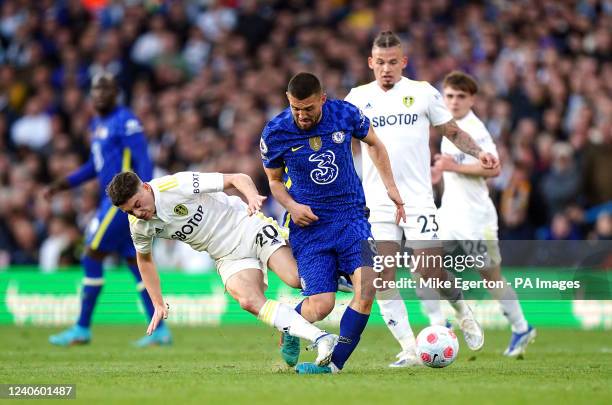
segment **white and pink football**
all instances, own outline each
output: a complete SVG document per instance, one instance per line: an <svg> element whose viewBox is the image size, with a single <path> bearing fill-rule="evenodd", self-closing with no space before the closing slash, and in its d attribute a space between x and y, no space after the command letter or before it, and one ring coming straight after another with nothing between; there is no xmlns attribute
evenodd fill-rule
<svg viewBox="0 0 612 405"><path fill-rule="evenodd" d="M457 356L459 350L459 346L457 337L453 331L443 326L436 325L425 328L421 331L416 338L416 347L417 355L423 364L429 367L436 368L443 368L453 363Z"/></svg>

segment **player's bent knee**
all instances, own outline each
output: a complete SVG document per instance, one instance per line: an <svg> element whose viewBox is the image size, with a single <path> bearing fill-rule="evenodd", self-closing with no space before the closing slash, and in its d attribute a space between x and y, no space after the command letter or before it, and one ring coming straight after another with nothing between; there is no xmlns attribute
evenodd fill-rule
<svg viewBox="0 0 612 405"><path fill-rule="evenodd" d="M297 271L295 274L291 274L287 275L283 278L283 282L288 285L288 286L296 289L300 289L302 288L298 274L297 275Z"/></svg>
<svg viewBox="0 0 612 405"><path fill-rule="evenodd" d="M323 320L331 313L331 309L316 307L313 311L314 322Z"/></svg>
<svg viewBox="0 0 612 405"><path fill-rule="evenodd" d="M263 304L261 300L253 296L244 296L238 298L238 302L241 308L246 311L253 314L257 315L262 305Z"/></svg>
<svg viewBox="0 0 612 405"><path fill-rule="evenodd" d="M316 318L315 321L319 321L325 319L333 310L335 303L335 297L332 295L326 296L313 296L309 297L309 303L310 311L313 317Z"/></svg>

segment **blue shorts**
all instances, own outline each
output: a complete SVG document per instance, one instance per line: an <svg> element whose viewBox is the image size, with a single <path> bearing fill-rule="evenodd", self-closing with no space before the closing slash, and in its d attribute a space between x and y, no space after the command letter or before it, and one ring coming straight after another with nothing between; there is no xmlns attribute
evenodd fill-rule
<svg viewBox="0 0 612 405"><path fill-rule="evenodd" d="M127 259L135 258L136 254L129 228L128 216L118 208L112 205L109 199L105 198L100 204L95 216L88 225L86 233L86 246L94 250L106 253L115 252Z"/></svg>
<svg viewBox="0 0 612 405"><path fill-rule="evenodd" d="M364 246L368 246L368 240L373 240L370 225L365 217L361 217L322 224L315 224L302 228L292 223L289 236L289 241L298 265L299 274L304 296L337 291L339 273L353 274L357 268L365 266L372 266L373 258L370 249L364 250Z"/></svg>

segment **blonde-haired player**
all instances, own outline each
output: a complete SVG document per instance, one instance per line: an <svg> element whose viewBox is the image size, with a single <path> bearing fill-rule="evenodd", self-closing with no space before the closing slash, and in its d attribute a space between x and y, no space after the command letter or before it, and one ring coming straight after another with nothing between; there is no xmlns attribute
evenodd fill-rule
<svg viewBox="0 0 612 405"><path fill-rule="evenodd" d="M495 281L505 281L500 270L501 258L498 245L498 220L495 207L490 197L485 179L499 175L499 168L484 168L472 157L464 153L446 139L442 139L441 154L434 157L435 164L432 170L432 182L437 183L442 177L444 182L444 191L439 212L442 239L459 241L464 251L470 255L487 253L489 265L480 272L483 279ZM457 123L462 129L470 133L481 148L497 156L496 147L486 127L472 110L478 88L476 81L466 73L455 71L446 76L443 83L443 94L445 102ZM502 312L511 325L512 335L509 345L504 354L508 356L517 356L523 354L528 344L535 338L536 332L526 321L514 290L504 282L504 288L490 289L491 295L499 301ZM443 318L438 300L425 308L432 323L439 323Z"/></svg>
<svg viewBox="0 0 612 405"><path fill-rule="evenodd" d="M402 72L407 64L400 39L393 32L387 31L376 36L368 63L374 73L375 81L352 89L345 99L361 109L368 118L388 151L394 177L405 205L406 221L396 224L393 205L387 201L384 186L367 153L362 153L363 181L367 205L371 212L370 219L373 235L377 242L379 255L395 255L403 235L416 255L441 255L439 235L440 228L431 183L429 138L431 125L440 134L449 139L464 152L477 158L483 167L494 168L499 164L497 158L479 147L468 134L459 128L445 105L439 92L427 82L415 81L402 76ZM377 293L377 299L383 318L402 349L392 367L403 367L417 364L414 336L410 326L405 305L399 291L394 288L381 288ZM426 304L439 295L448 300L455 310L458 322L468 346L473 350L479 350L484 342L484 334L463 298L461 290L454 288L444 288L437 291L418 289L419 294ZM422 278L451 279L451 275L432 265L429 269L422 267L416 270ZM396 267L384 268L381 276L384 281L395 280Z"/></svg>
<svg viewBox="0 0 612 405"><path fill-rule="evenodd" d="M107 192L113 204L129 215L130 229L137 255L137 262L143 281L155 307L155 312L148 329L148 335L153 332L161 319L167 317L168 310L162 298L160 282L151 253L153 239L157 237L185 242L198 251L207 251L216 262L217 270L228 293L237 300L242 308L256 316L263 322L291 335L311 340L318 347L317 365L327 365L331 359L332 352L338 340L337 336L324 332L307 321L289 305L266 298L264 292L267 282L266 269L270 268L288 285L298 288L297 264L277 224L270 219L258 213L265 198L259 194L251 178L245 174L234 174L183 172L155 179L144 184L134 172L124 172L115 176L107 188ZM239 197L226 195L223 190L234 187L243 194L248 202L248 206Z"/></svg>

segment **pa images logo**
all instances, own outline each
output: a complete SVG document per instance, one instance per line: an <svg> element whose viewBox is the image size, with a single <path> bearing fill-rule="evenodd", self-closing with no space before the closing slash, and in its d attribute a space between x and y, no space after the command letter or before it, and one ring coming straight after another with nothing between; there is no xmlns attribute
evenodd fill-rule
<svg viewBox="0 0 612 405"><path fill-rule="evenodd" d="M182 204L178 204L180 205L176 205L173 210L175 214L181 216L185 216L188 214L188 210L186 206Z"/></svg>

